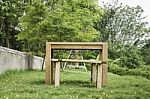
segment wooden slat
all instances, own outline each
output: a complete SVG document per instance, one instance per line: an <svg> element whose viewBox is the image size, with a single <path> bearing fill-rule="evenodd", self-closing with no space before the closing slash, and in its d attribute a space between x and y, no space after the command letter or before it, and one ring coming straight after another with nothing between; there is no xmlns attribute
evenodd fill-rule
<svg viewBox="0 0 150 99"><path fill-rule="evenodd" d="M102 45L90 45L84 44L86 45L79 45L81 44L77 45L79 44L74 45L70 44L62 44L60 45L56 44L52 44L52 49L57 49L55 50L59 49L59 50L63 49L64 51L64 49L77 50L98 50L102 49Z"/></svg>
<svg viewBox="0 0 150 99"><path fill-rule="evenodd" d="M73 62L86 63L97 63L101 64L102 62L101 61L93 60L82 60L70 59L50 59L53 61L58 62L56 61L69 62Z"/></svg>
<svg viewBox="0 0 150 99"><path fill-rule="evenodd" d="M102 49L103 44L104 44L106 43L98 42L46 42L52 45L52 49L85 49L86 50L93 49L97 50Z"/></svg>
<svg viewBox="0 0 150 99"><path fill-rule="evenodd" d="M99 45L108 44L105 42L46 42L53 45L54 44L60 45L65 44L70 45L70 44L74 45L78 45L78 44L82 45L86 45L84 44L89 45Z"/></svg>
<svg viewBox="0 0 150 99"><path fill-rule="evenodd" d="M55 73L55 87L59 86L60 84L60 62L58 62L60 61L56 62Z"/></svg>

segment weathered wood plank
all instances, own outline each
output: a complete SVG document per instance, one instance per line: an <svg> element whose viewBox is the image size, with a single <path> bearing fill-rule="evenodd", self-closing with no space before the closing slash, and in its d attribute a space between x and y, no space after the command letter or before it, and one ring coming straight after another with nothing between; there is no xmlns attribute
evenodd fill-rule
<svg viewBox="0 0 150 99"><path fill-rule="evenodd" d="M59 86L60 84L60 62L58 62L60 61L56 62L55 73L55 87Z"/></svg>
<svg viewBox="0 0 150 99"><path fill-rule="evenodd" d="M60 49L58 50L64 49L77 50L82 50L83 49L88 50L92 49L91 50L95 49L96 50L102 49L102 45L97 46L99 45L79 45L81 44L77 45L75 45L69 44L71 45L65 44L60 45L54 44L52 46L52 49Z"/></svg>
<svg viewBox="0 0 150 99"><path fill-rule="evenodd" d="M103 45L104 44L106 43L100 42L47 42L52 45L52 49L87 49L85 50L93 49L97 50L102 49Z"/></svg>
<svg viewBox="0 0 150 99"><path fill-rule="evenodd" d="M97 81L96 86L99 90L102 86L102 65L99 64L97 67Z"/></svg>
<svg viewBox="0 0 150 99"><path fill-rule="evenodd" d="M91 72L91 82L96 83L97 71L96 64L94 63L92 63Z"/></svg>
<svg viewBox="0 0 150 99"><path fill-rule="evenodd" d="M50 70L51 76L51 84L55 83L54 82L54 78L55 74L54 75L55 69L54 71L56 63L51 61L51 72ZM51 48L51 60L53 57L53 50Z"/></svg>
<svg viewBox="0 0 150 99"><path fill-rule="evenodd" d="M70 59L51 59L51 61L55 61L68 62L76 62L81 63L79 62L84 63L97 63L101 64L103 62L96 60L82 60Z"/></svg>
<svg viewBox="0 0 150 99"><path fill-rule="evenodd" d="M52 66L53 70L52 74L53 78L52 79L52 83L56 82L55 81L55 72L56 62L53 62L52 60Z"/></svg>
<svg viewBox="0 0 150 99"><path fill-rule="evenodd" d="M50 62L51 58L51 45L48 43L46 43L46 61L45 66L46 64L45 68L46 72L45 70L45 83L47 84L51 84L51 60Z"/></svg>
<svg viewBox="0 0 150 99"><path fill-rule="evenodd" d="M51 44L64 45L62 44L72 45L70 44L75 45L79 45L77 44L82 45L86 45L84 44L89 45L99 45L108 44L105 42L46 42L50 44Z"/></svg>
<svg viewBox="0 0 150 99"><path fill-rule="evenodd" d="M103 61L107 63L103 64L102 65L102 86L106 86L107 85L108 75L108 68L107 64L108 58L108 46L109 45L105 44L104 43L101 56L102 60Z"/></svg>

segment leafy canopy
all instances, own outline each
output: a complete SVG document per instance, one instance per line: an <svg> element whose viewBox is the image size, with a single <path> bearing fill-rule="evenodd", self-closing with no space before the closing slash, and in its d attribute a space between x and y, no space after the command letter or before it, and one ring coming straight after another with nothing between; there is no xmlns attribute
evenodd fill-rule
<svg viewBox="0 0 150 99"><path fill-rule="evenodd" d="M25 41L30 50L31 49L32 49L35 44L37 48L33 48L36 49L42 48L46 41L91 41L97 37L98 33L93 27L99 16L100 11L98 7L97 6L96 2L89 0L57 0L57 2L54 0L49 0L46 2L44 2L40 0L36 0L26 7L26 10L25 15L20 18L20 24L22 31L18 36L17 35L19 41L20 40Z"/></svg>

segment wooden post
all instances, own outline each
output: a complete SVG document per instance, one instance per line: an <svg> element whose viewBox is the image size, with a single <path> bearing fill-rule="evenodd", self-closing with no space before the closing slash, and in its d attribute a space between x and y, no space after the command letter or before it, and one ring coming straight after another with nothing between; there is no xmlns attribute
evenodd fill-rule
<svg viewBox="0 0 150 99"><path fill-rule="evenodd" d="M102 63L102 86L106 86L107 85L108 73L107 61L109 60L107 60L108 56L108 47L107 43L104 43L103 46L102 50L101 57L102 62L106 62L107 63Z"/></svg>
<svg viewBox="0 0 150 99"><path fill-rule="evenodd" d="M91 82L96 83L97 71L96 67L96 63L92 63L91 72Z"/></svg>
<svg viewBox="0 0 150 99"><path fill-rule="evenodd" d="M56 61L55 74L55 87L59 86L60 84L60 61L58 61L57 63Z"/></svg>
<svg viewBox="0 0 150 99"><path fill-rule="evenodd" d="M46 72L45 73L45 83L48 84L52 84L51 77L51 44L47 43L46 44L46 62L45 66L46 64L45 68Z"/></svg>
<svg viewBox="0 0 150 99"><path fill-rule="evenodd" d="M50 59L51 63L51 84L55 83L54 82L54 75L55 77L54 73L55 65L56 65L54 61L53 63ZM53 55L53 50L51 48L51 60L54 56Z"/></svg>
<svg viewBox="0 0 150 99"><path fill-rule="evenodd" d="M102 65L98 64L97 69L97 77L96 88L100 89L102 86Z"/></svg>
<svg viewBox="0 0 150 99"><path fill-rule="evenodd" d="M55 81L55 74L56 62L52 62L53 73L52 74L53 78L52 79L52 83L56 82Z"/></svg>

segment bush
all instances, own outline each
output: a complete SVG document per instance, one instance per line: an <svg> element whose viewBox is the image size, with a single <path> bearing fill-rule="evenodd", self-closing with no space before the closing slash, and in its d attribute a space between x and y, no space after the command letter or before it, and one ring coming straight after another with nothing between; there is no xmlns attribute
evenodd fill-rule
<svg viewBox="0 0 150 99"><path fill-rule="evenodd" d="M121 49L120 52L121 53L119 59L117 63L119 66L131 69L140 67L140 66L144 64L144 63L141 56L140 50L135 46L123 46L125 47Z"/></svg>
<svg viewBox="0 0 150 99"><path fill-rule="evenodd" d="M127 45L117 44L113 46L111 44L109 47L109 58L113 59L114 60L118 60L117 63L119 66L125 67L130 69L139 67L140 66L144 64L143 59L142 60L140 49L138 47L131 45Z"/></svg>
<svg viewBox="0 0 150 99"><path fill-rule="evenodd" d="M140 67L143 63L142 59L138 56L140 55L135 54L137 55L134 55L130 56L132 55L123 57L120 58L120 64L123 68L124 67L131 69ZM129 54L130 54L130 53L129 52Z"/></svg>
<svg viewBox="0 0 150 99"><path fill-rule="evenodd" d="M141 54L142 52L141 56L142 55L144 61L147 65L150 64L150 39L149 39L144 43L146 43L141 49Z"/></svg>
<svg viewBox="0 0 150 99"><path fill-rule="evenodd" d="M109 64L108 71L113 73L116 74L121 75L125 75L127 70L127 68L122 68L120 67L116 64Z"/></svg>
<svg viewBox="0 0 150 99"><path fill-rule="evenodd" d="M144 69L142 68L131 69L122 67L118 67L120 66L112 62L112 60L109 60L109 64L108 71L113 73L116 74L123 76L124 75L132 75L146 77L144 78L150 79L150 71L145 69L145 66Z"/></svg>

